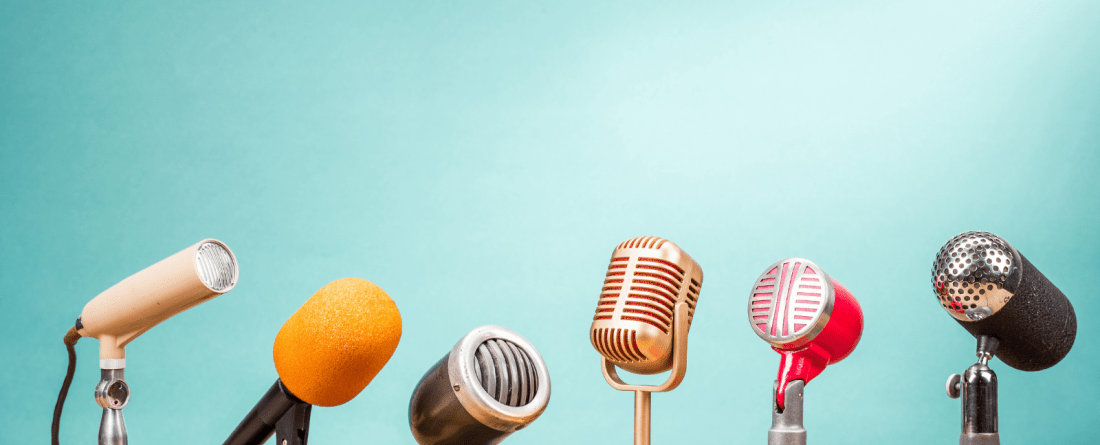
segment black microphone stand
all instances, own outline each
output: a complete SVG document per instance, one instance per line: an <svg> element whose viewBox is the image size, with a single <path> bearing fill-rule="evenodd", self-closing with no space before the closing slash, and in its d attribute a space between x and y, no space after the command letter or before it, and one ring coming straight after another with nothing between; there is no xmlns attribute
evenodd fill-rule
<svg viewBox="0 0 1100 445"><path fill-rule="evenodd" d="M267 441L274 432L277 445L307 445L310 417L312 405L299 399L287 390L280 380L276 380L263 397L246 416L225 442L224 445L260 445Z"/></svg>
<svg viewBox="0 0 1100 445"><path fill-rule="evenodd" d="M967 369L962 376L955 374L951 375L947 383L947 395L952 398L962 398L962 431L959 441L960 445L999 445L997 402L997 379L995 374L986 364L993 357L1000 342L996 337L982 335L978 338L976 355L979 361Z"/></svg>

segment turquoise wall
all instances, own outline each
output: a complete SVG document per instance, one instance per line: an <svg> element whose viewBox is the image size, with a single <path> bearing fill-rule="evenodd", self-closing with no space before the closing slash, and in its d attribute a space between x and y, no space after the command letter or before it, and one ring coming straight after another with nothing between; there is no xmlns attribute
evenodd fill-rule
<svg viewBox="0 0 1100 445"><path fill-rule="evenodd" d="M405 410L418 378L466 332L481 324L499 324L518 331L538 347L549 367L554 389L549 408L536 423L507 440L508 444L630 443L633 397L605 384L587 334L609 256L616 243L638 235L672 239L700 261L706 277L691 334L689 375L676 391L653 396L653 443L763 444L770 424L769 396L779 359L748 325L744 310L753 280L771 263L791 255L811 258L856 295L867 317L863 340L851 357L829 369L807 387L806 424L812 444L954 444L960 429L960 405L943 394L946 377L973 364L974 340L938 306L929 286L931 260L943 242L963 230L988 230L1006 237L1070 297L1080 322L1077 345L1061 364L1046 371L1025 374L994 361L1000 380L1000 423L1004 444L1089 442L1100 419L1095 285L1100 219L1100 3L1086 0L1055 2L520 2L3 2L0 6L0 327L6 443L46 443L53 405L67 362L61 339L88 300L121 279L205 237L219 238L235 251L242 271L237 289L164 322L129 345L127 374L134 396L125 413L132 444L220 443L276 377L270 350L279 327L316 289L348 275L369 279L388 291L403 314L404 336L392 360L361 395L343 406L314 410L311 437L316 444L412 444ZM79 366L62 423L62 444L92 443L101 415L91 396L98 377L96 340L78 343Z"/></svg>

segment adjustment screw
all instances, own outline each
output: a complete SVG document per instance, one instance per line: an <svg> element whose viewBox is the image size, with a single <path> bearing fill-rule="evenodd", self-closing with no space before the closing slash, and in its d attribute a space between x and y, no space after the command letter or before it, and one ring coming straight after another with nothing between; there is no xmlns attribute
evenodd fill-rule
<svg viewBox="0 0 1100 445"><path fill-rule="evenodd" d="M961 385L961 376L958 374L952 374L948 379L946 385L946 391L948 396L953 399L956 399L960 397Z"/></svg>

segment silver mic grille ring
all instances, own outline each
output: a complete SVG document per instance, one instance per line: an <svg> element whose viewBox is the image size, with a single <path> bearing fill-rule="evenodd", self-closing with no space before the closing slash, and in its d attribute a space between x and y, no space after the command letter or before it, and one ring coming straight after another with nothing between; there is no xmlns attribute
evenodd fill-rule
<svg viewBox="0 0 1100 445"><path fill-rule="evenodd" d="M835 296L831 278L817 265L803 258L789 258L770 265L756 281L750 294L748 309L749 321L757 335L774 346L787 348L799 346L813 340L824 328L830 318Z"/></svg>
<svg viewBox="0 0 1100 445"><path fill-rule="evenodd" d="M514 331L496 325L486 325L474 329L456 343L447 358L448 378L458 400L468 413L483 424L499 431L513 431L531 422L545 410L550 396L550 380L545 363L532 344Z"/></svg>
<svg viewBox="0 0 1100 445"><path fill-rule="evenodd" d="M237 262L226 246L216 242L206 242L197 249L195 256L195 264L201 282L214 292L226 292L236 284L237 276Z"/></svg>

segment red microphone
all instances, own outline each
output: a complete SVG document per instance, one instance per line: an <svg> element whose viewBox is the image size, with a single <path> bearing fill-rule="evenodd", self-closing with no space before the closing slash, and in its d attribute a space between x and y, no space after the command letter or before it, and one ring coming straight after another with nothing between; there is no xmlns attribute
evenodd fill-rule
<svg viewBox="0 0 1100 445"><path fill-rule="evenodd" d="M749 321L757 335L771 344L781 358L774 398L773 428L769 433L769 443L784 443L799 442L794 438L783 439L784 435L795 434L804 443L805 431L801 426L801 389L827 367L842 360L854 350L861 336L863 325L863 315L857 300L846 288L826 274L819 266L804 258L789 258L771 265L756 281L750 295L748 310ZM793 413L784 414L792 404L797 404ZM794 390L799 397L787 397L787 392Z"/></svg>

